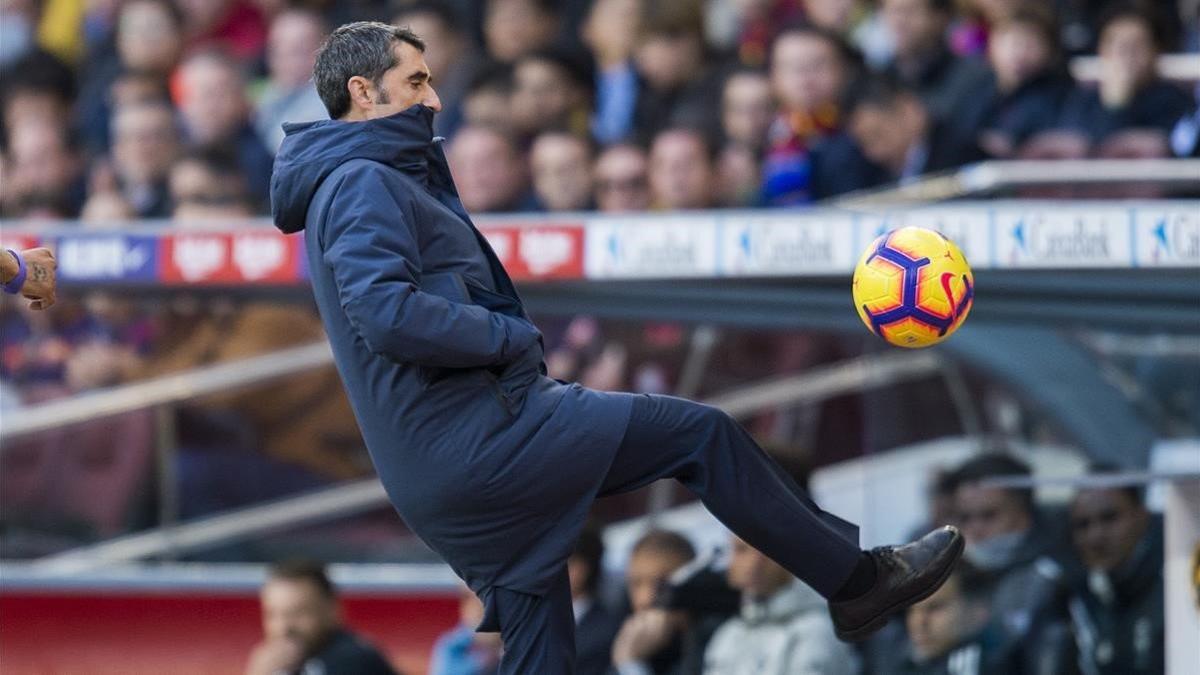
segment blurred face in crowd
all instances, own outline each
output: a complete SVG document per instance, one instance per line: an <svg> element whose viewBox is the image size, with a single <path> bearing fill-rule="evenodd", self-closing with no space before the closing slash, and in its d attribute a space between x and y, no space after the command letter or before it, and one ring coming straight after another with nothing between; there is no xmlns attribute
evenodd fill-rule
<svg viewBox="0 0 1200 675"><path fill-rule="evenodd" d="M192 214L196 212L195 207L205 206L214 207L239 207L245 200L244 178L238 172L219 172L207 163L191 158L176 162L170 169L169 186L171 197L177 211L182 207L188 208Z"/></svg>
<svg viewBox="0 0 1200 675"><path fill-rule="evenodd" d="M653 204L657 207L665 209L703 209L711 205L712 164L705 141L699 133L685 130L669 130L658 134L652 147L650 157L649 178Z"/></svg>
<svg viewBox="0 0 1200 675"><path fill-rule="evenodd" d="M1126 491L1114 489L1083 490L1074 499L1070 508L1070 522L1074 545L1081 559L1088 568L1094 570L1111 571L1127 560L1137 544L1144 536L1149 523L1149 516L1142 504Z"/></svg>
<svg viewBox="0 0 1200 675"><path fill-rule="evenodd" d="M550 44L558 31L558 20L554 14L542 8L537 0L490 0L487 5L484 23L484 37L489 54L499 62L511 63L524 54Z"/></svg>
<svg viewBox="0 0 1200 675"><path fill-rule="evenodd" d="M267 52L267 60L272 82L277 86L291 89L303 87L311 80L317 50L325 36L324 28L318 18L306 12L298 11L285 11L272 21L268 37Z"/></svg>
<svg viewBox="0 0 1200 675"><path fill-rule="evenodd" d="M658 90L672 90L687 83L703 61L702 47L700 36L690 32L671 33L657 32L646 35L636 47L635 56L638 70L652 88Z"/></svg>
<svg viewBox="0 0 1200 675"><path fill-rule="evenodd" d="M1051 56L1051 48L1039 31L1032 26L1024 23L1013 22L1001 25L989 39L988 52L989 61L996 76L998 85L1002 91L1010 91L1047 68L1050 64Z"/></svg>
<svg viewBox="0 0 1200 675"><path fill-rule="evenodd" d="M730 586L755 599L767 599L792 582L794 578L786 570L739 538L733 536L731 554L727 576Z"/></svg>
<svg viewBox="0 0 1200 675"><path fill-rule="evenodd" d="M69 118L69 105L57 94L49 91L21 88L11 92L4 100L3 121L4 129L13 129L29 123L43 123L66 129Z"/></svg>
<svg viewBox="0 0 1200 675"><path fill-rule="evenodd" d="M339 623L339 614L336 600L322 592L318 586L309 580L276 578L268 581L263 587L260 593L264 634L267 639L286 639L301 645L305 654L313 653Z"/></svg>
<svg viewBox="0 0 1200 675"><path fill-rule="evenodd" d="M181 29L163 3L144 0L135 0L123 5L117 20L117 50L124 65L135 71L151 72L165 75L174 67L180 55L184 42Z"/></svg>
<svg viewBox="0 0 1200 675"><path fill-rule="evenodd" d="M497 87L489 87L476 90L467 94L462 101L463 116L465 125L494 128L508 128L512 125L511 112L511 94L508 90Z"/></svg>
<svg viewBox="0 0 1200 675"><path fill-rule="evenodd" d="M245 96L243 79L235 66L215 57L199 56L185 63L181 72L182 95L180 109L185 123L193 141L201 145L211 145L229 141L247 120L248 106Z"/></svg>
<svg viewBox="0 0 1200 675"><path fill-rule="evenodd" d="M511 97L511 113L513 126L525 133L534 133L564 122L570 111L584 104L584 95L562 66L552 61L538 58L525 58L518 62L513 73L514 88Z"/></svg>
<svg viewBox="0 0 1200 675"><path fill-rule="evenodd" d="M846 77L845 68L836 46L819 35L802 34L786 34L776 41L772 50L771 81L776 97L785 108L793 110L813 110L822 105L835 104L842 91Z"/></svg>
<svg viewBox="0 0 1200 675"><path fill-rule="evenodd" d="M172 109L164 104L151 104L147 103L118 108L113 120L113 154L115 167L122 180L135 185L148 185L164 179L178 151L178 133Z"/></svg>
<svg viewBox="0 0 1200 675"><path fill-rule="evenodd" d="M595 182L595 199L598 210L606 212L620 212L643 211L649 208L650 198L646 155L640 148L630 145L617 145L604 150L597 159L594 170Z"/></svg>
<svg viewBox="0 0 1200 675"><path fill-rule="evenodd" d="M190 32L194 34L204 33L214 28L218 22L228 14L230 6L235 0L174 0L183 12Z"/></svg>
<svg viewBox="0 0 1200 675"><path fill-rule="evenodd" d="M392 115L419 104L438 112L442 109L441 102L432 84L432 74L420 50L407 42L397 41L393 46L395 65L384 72L378 84L362 76L352 76L347 82L351 98L351 109L343 119L360 120L375 119Z"/></svg>
<svg viewBox="0 0 1200 675"><path fill-rule="evenodd" d="M636 39L640 31L642 11L642 0L597 0L592 4L588 15L580 30L580 36L594 56L599 66L603 68L625 63L633 52Z"/></svg>
<svg viewBox="0 0 1200 675"><path fill-rule="evenodd" d="M972 483L959 486L955 496L959 525L968 545L978 544L1001 535L1021 533L1029 529L1032 524L1031 518L1018 493L1008 489L993 487L984 487L978 484Z"/></svg>
<svg viewBox="0 0 1200 675"><path fill-rule="evenodd" d="M463 204L468 211L484 212L508 209L515 205L524 185L525 174L520 168L523 162L513 143L502 134L491 129L476 127L469 127L460 130L454 137L448 153L448 160Z"/></svg>
<svg viewBox="0 0 1200 675"><path fill-rule="evenodd" d="M953 575L929 598L910 607L906 615L906 624L916 660L923 662L942 656L981 626L986 615L986 609L971 601L964 595L959 575Z"/></svg>
<svg viewBox="0 0 1200 675"><path fill-rule="evenodd" d="M995 24L1010 16L1016 7L1021 4L1024 0L969 0L968 4L968 8L982 17L987 24Z"/></svg>
<svg viewBox="0 0 1200 675"><path fill-rule="evenodd" d="M720 205L730 207L752 206L757 198L761 185L760 163L754 151L741 143L728 143L720 152L716 168L718 197Z"/></svg>
<svg viewBox="0 0 1200 675"><path fill-rule="evenodd" d="M424 10L399 14L392 23L398 26L406 26L425 42L426 49L422 56L432 73L443 74L450 71L454 61L463 48L462 37L449 26L436 14Z"/></svg>
<svg viewBox="0 0 1200 675"><path fill-rule="evenodd" d="M865 156L873 162L889 169L894 173L899 173L903 170L910 148L920 141L925 132L926 114L922 104L913 95L903 94L890 106L871 104L859 106L852 115L848 124L848 130Z"/></svg>
<svg viewBox="0 0 1200 675"><path fill-rule="evenodd" d="M774 108L769 79L766 74L745 72L733 75L727 81L724 87L722 102L722 123L724 132L729 139L753 148L758 148L763 144L774 113Z"/></svg>
<svg viewBox="0 0 1200 675"><path fill-rule="evenodd" d="M1158 53L1150 26L1145 21L1132 16L1115 19L1107 25L1100 37L1098 53L1106 70L1120 73L1131 78L1139 84L1154 79L1156 61Z"/></svg>
<svg viewBox="0 0 1200 675"><path fill-rule="evenodd" d="M5 188L19 194L63 194L77 176L80 168L78 159L68 146L65 135L61 128L44 121L30 121L12 129L10 133L9 148L12 175L5 178L11 183Z"/></svg>
<svg viewBox="0 0 1200 675"><path fill-rule="evenodd" d="M631 607L634 612L650 609L659 590L676 570L688 563L691 560L673 552L648 549L633 552L626 573L626 581Z"/></svg>
<svg viewBox="0 0 1200 675"><path fill-rule="evenodd" d="M807 0L804 4L808 20L815 25L839 33L847 31L851 27L857 0Z"/></svg>
<svg viewBox="0 0 1200 675"><path fill-rule="evenodd" d="M542 204L548 209L554 211L582 210L589 207L592 189L591 151L586 141L576 136L565 133L547 133L538 137L532 145L530 152L533 186Z"/></svg>
<svg viewBox="0 0 1200 675"><path fill-rule="evenodd" d="M932 0L882 0L882 16L895 45L898 56L902 58L918 58L933 52L943 44L949 16L934 9Z"/></svg>

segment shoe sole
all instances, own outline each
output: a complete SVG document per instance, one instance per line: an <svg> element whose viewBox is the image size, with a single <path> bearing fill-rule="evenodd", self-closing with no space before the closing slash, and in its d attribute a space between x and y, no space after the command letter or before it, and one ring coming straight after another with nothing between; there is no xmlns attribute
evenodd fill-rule
<svg viewBox="0 0 1200 675"><path fill-rule="evenodd" d="M847 642L861 642L882 628L890 619L894 613L906 607L926 599L938 590L945 582L952 573L965 548L965 540L960 534L956 539L949 557L942 572L935 581L912 596L893 604L883 611L874 619L856 628L847 630L840 629L835 625L835 633L840 640Z"/></svg>

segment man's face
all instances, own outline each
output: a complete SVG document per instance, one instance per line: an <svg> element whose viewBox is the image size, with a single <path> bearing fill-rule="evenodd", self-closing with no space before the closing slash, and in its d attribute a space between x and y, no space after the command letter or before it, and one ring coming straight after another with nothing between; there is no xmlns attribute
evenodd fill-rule
<svg viewBox="0 0 1200 675"><path fill-rule="evenodd" d="M882 7L884 21L894 41L897 54L903 57L912 57L921 56L934 50L943 42L946 25L946 16L933 10L931 0L883 0Z"/></svg>
<svg viewBox="0 0 1200 675"><path fill-rule="evenodd" d="M1112 21L1105 29L1101 36L1098 51L1106 70L1132 75L1136 81L1143 82L1153 78L1157 52L1153 38L1146 23L1132 17Z"/></svg>
<svg viewBox="0 0 1200 675"><path fill-rule="evenodd" d="M426 49L423 56L431 72L444 76L450 69L454 59L460 50L461 43L459 34L453 31L433 12L420 10L401 14L391 23L398 26L406 26L426 43Z"/></svg>
<svg viewBox="0 0 1200 675"><path fill-rule="evenodd" d="M117 34L117 49L124 65L135 71L146 71L165 74L175 65L184 43L178 27L168 12L161 4L152 2L130 2L123 6L118 17Z"/></svg>
<svg viewBox="0 0 1200 675"><path fill-rule="evenodd" d="M701 43L698 36L686 33L678 35L657 33L645 36L637 46L635 54L638 70L652 88L660 90L670 90L683 84L694 71L698 64L702 62Z"/></svg>
<svg viewBox="0 0 1200 675"><path fill-rule="evenodd" d="M522 55L545 46L553 40L557 27L557 18L543 10L535 0L491 0L488 4L483 27L487 49L491 56L500 62L511 63Z"/></svg>
<svg viewBox="0 0 1200 675"><path fill-rule="evenodd" d="M484 212L502 210L513 206L523 186L526 174L522 169L523 162L509 142L501 135L488 129L478 127L462 129L455 135L448 152L448 160L463 204L468 211Z"/></svg>
<svg viewBox="0 0 1200 675"><path fill-rule="evenodd" d="M181 110L188 129L195 141L204 145L220 144L231 139L247 120L248 108L241 78L232 66L210 58L201 58L186 64L182 71L183 92Z"/></svg>
<svg viewBox="0 0 1200 675"><path fill-rule="evenodd" d="M652 195L656 206L666 209L702 209L710 206L712 167L703 140L693 133L684 131L667 131L657 137L651 150L649 176Z"/></svg>
<svg viewBox="0 0 1200 675"><path fill-rule="evenodd" d="M730 586L755 599L763 599L768 598L792 581L793 577L786 570L739 538L733 537L732 542L732 550L727 576Z"/></svg>
<svg viewBox="0 0 1200 675"><path fill-rule="evenodd" d="M372 83L367 83L372 103L365 113L366 119L374 119L389 116L405 110L419 103L439 113L442 108L441 102L432 85L432 75L421 51L409 43L400 41L393 47L396 61L396 65L384 72L377 87Z"/></svg>
<svg viewBox="0 0 1200 675"><path fill-rule="evenodd" d="M580 139L563 134L548 134L538 138L532 146L530 158L534 188L543 204L551 211L581 210L587 208L591 199L592 183L590 152L586 143Z"/></svg>
<svg viewBox="0 0 1200 675"><path fill-rule="evenodd" d="M520 61L513 73L514 88L511 97L511 112L513 125L520 131L531 133L546 129L565 118L570 109L580 101L577 88L563 69L553 62L537 59L527 59Z"/></svg>
<svg viewBox="0 0 1200 675"><path fill-rule="evenodd" d="M301 12L285 12L274 19L271 25L268 39L267 58L272 81L279 87L298 88L303 86L311 79L316 53L324 37L321 27L314 17Z"/></svg>
<svg viewBox="0 0 1200 675"><path fill-rule="evenodd" d="M866 157L876 164L897 171L903 168L909 150L918 139L920 130L914 116L919 114L915 108L919 104L909 99L902 99L890 106L882 106L874 104L864 105L856 110L849 121L849 132Z"/></svg>
<svg viewBox="0 0 1200 675"><path fill-rule="evenodd" d="M769 80L765 75L745 73L733 76L725 85L722 106L722 122L724 130L729 138L752 148L759 148L763 143L774 112L774 108Z"/></svg>
<svg viewBox="0 0 1200 675"><path fill-rule="evenodd" d="M784 107L795 110L813 110L822 105L835 103L842 89L845 75L843 66L835 47L826 40L814 35L796 34L783 36L774 46L772 65L770 75L775 94Z"/></svg>
<svg viewBox="0 0 1200 675"><path fill-rule="evenodd" d="M1111 489L1097 489L1080 492L1070 506L1070 519L1073 543L1081 559L1089 569L1111 571L1129 558L1134 548L1144 535L1150 518L1145 509L1124 491Z"/></svg>
<svg viewBox="0 0 1200 675"><path fill-rule="evenodd" d="M626 571L626 583L633 612L645 610L651 607L660 587L667 581L674 572L689 561L679 556L662 551L647 550L633 553Z"/></svg>
<svg viewBox="0 0 1200 675"><path fill-rule="evenodd" d="M989 59L1001 90L1010 91L1043 70L1049 65L1051 53L1050 48L1038 31L1024 24L1012 23L1005 26L990 39L988 49Z"/></svg>
<svg viewBox="0 0 1200 675"><path fill-rule="evenodd" d="M595 199L598 209L605 212L645 211L649 206L650 202L647 172L647 158L640 149L629 146L617 146L603 152L596 161L595 170Z"/></svg>
<svg viewBox="0 0 1200 675"><path fill-rule="evenodd" d="M922 662L942 656L979 625L978 611L973 609L962 593L959 578L953 575L946 583L927 599L912 606L907 610L906 623L915 657Z"/></svg>
<svg viewBox="0 0 1200 675"><path fill-rule="evenodd" d="M994 487L983 487L977 484L966 484L959 487L956 493L956 502L959 524L968 545L979 544L1000 535L1025 531L1031 526L1030 516L1015 493L1006 489Z"/></svg>
<svg viewBox="0 0 1200 675"><path fill-rule="evenodd" d="M118 109L114 121L114 164L119 175L125 180L142 186L165 178L178 149L177 133L170 109L164 106L138 105L125 110Z"/></svg>
<svg viewBox="0 0 1200 675"><path fill-rule="evenodd" d="M305 580L271 579L264 586L260 594L264 634L267 639L285 639L293 641L302 646L305 654L311 654L338 624L338 614L335 600L327 596L313 583Z"/></svg>

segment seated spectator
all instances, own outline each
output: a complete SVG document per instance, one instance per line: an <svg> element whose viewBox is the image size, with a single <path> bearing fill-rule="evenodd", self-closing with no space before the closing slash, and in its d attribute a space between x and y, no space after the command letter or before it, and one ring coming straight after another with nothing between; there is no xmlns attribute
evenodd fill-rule
<svg viewBox="0 0 1200 675"><path fill-rule="evenodd" d="M249 184L251 196L257 206L266 204L273 160L251 125L243 75L239 65L221 52L207 51L191 56L181 65L177 80L176 94L190 145L194 147L207 148L223 147L236 149L238 161Z"/></svg>
<svg viewBox="0 0 1200 675"><path fill-rule="evenodd" d="M540 135L534 140L530 150L530 160L533 189L540 206L548 211L579 211L592 209L592 150L587 138L564 132L548 132Z"/></svg>
<svg viewBox="0 0 1200 675"><path fill-rule="evenodd" d="M727 576L730 585L742 593L741 613L721 625L706 648L704 672L715 675L831 675L857 673L857 660L852 649L835 636L825 600L779 565L737 537L733 537L731 554Z"/></svg>
<svg viewBox="0 0 1200 675"><path fill-rule="evenodd" d="M336 591L321 564L302 562L289 562L273 566L260 593L264 638L250 654L246 675L266 675L320 673L353 673L363 675L395 675L395 671L381 654L342 624Z"/></svg>
<svg viewBox="0 0 1200 675"><path fill-rule="evenodd" d="M602 563L604 555L603 541L597 529L587 527L581 534L567 562L575 620L576 658L576 675L607 675L611 666L611 647L620 626L619 618L602 603L599 597L599 589L603 574Z"/></svg>
<svg viewBox="0 0 1200 675"><path fill-rule="evenodd" d="M432 0L419 0L402 6L391 22L398 26L406 26L425 41L426 47L423 55L436 81L436 90L444 108L434 119L435 134L451 137L463 121L462 104L472 80L483 65L481 55L455 13L443 3Z"/></svg>
<svg viewBox="0 0 1200 675"><path fill-rule="evenodd" d="M511 96L511 123L517 132L528 139L544 131L563 130L586 135L588 131L592 76L588 71L563 51L541 50L522 55L513 65L513 88Z"/></svg>
<svg viewBox="0 0 1200 675"><path fill-rule="evenodd" d="M551 45L557 36L560 28L559 3L554 0L488 0L485 4L483 28L483 36L488 56L502 63L512 64L524 55Z"/></svg>
<svg viewBox="0 0 1200 675"><path fill-rule="evenodd" d="M183 12L190 48L218 48L240 60L249 61L260 57L267 39L267 26L264 16L257 3L246 0L175 0Z"/></svg>
<svg viewBox="0 0 1200 675"><path fill-rule="evenodd" d="M179 132L173 108L165 102L146 102L121 106L114 112L112 134L113 142L112 161L120 191L140 218L162 218L171 214L167 186L168 172L179 150L178 145Z"/></svg>
<svg viewBox="0 0 1200 675"><path fill-rule="evenodd" d="M623 624L613 644L612 661L618 675L642 675L646 673L674 673L683 658L681 642L687 622L686 614L654 607L659 591L674 573L695 558L695 549L686 538L674 532L655 529L643 535L634 546L626 572L626 583L632 614Z"/></svg>
<svg viewBox="0 0 1200 675"><path fill-rule="evenodd" d="M633 61L633 55L637 38L640 32L643 9L642 0L595 0L580 28L580 37L589 50L596 65L595 106L591 129L595 139L602 144L616 143L632 137L635 108L638 92L638 77Z"/></svg>
<svg viewBox="0 0 1200 675"><path fill-rule="evenodd" d="M978 571L968 562L960 561L946 582L930 597L909 607L904 618L909 638L908 652L899 659L898 667L890 671L905 675L1006 675L1018 671L1011 650L995 639L993 628L989 626L988 586ZM885 672L886 668L876 668L874 672Z"/></svg>
<svg viewBox="0 0 1200 675"><path fill-rule="evenodd" d="M1152 18L1143 7L1130 4L1118 6L1107 15L1101 24L1098 52L1101 64L1099 86L1082 94L1072 124L1090 135L1097 143L1119 130L1132 128L1155 130L1166 138L1174 125L1193 106L1190 97L1180 88L1159 78L1157 72L1157 61L1162 44Z"/></svg>
<svg viewBox="0 0 1200 675"><path fill-rule="evenodd" d="M803 24L785 28L776 38L771 47L770 75L773 91L781 109L770 127L763 171L763 198L767 205L782 206L807 203L813 200L809 151L815 143L836 133L842 125L837 104L859 61L856 53L837 35Z"/></svg>
<svg viewBox="0 0 1200 675"><path fill-rule="evenodd" d="M707 139L701 132L686 128L671 128L660 132L654 139L649 156L648 175L652 207L661 211L705 209L714 206L714 159Z"/></svg>
<svg viewBox="0 0 1200 675"><path fill-rule="evenodd" d="M502 652L500 633L482 633L475 630L482 620L484 612L483 605L474 593L464 585L459 586L459 624L438 637L434 645L429 670L430 675L491 675L496 673Z"/></svg>
<svg viewBox="0 0 1200 675"><path fill-rule="evenodd" d="M71 108L75 87L75 74L70 68L46 53L35 51L0 71L0 100L2 107L0 118L5 140L11 139L10 131L32 121L63 129L69 128L71 123Z"/></svg>
<svg viewBox="0 0 1200 675"><path fill-rule="evenodd" d="M724 82L721 101L721 124L724 140L739 144L755 154L761 153L767 140L767 131L775 114L770 80L766 72L756 69L744 68L732 72Z"/></svg>
<svg viewBox="0 0 1200 675"><path fill-rule="evenodd" d="M464 207L471 213L506 212L532 210L533 205L529 197L525 159L512 138L499 129L475 126L469 126L460 130L451 142L447 152L447 157Z"/></svg>
<svg viewBox="0 0 1200 675"><path fill-rule="evenodd" d="M8 141L8 171L0 187L0 209L5 215L26 218L38 215L55 219L77 216L85 198L85 186L82 173L82 162L74 140L63 127L54 125L51 121L28 119L19 126L11 129Z"/></svg>
<svg viewBox="0 0 1200 675"><path fill-rule="evenodd" d="M1074 660L1065 623L1063 568L1050 556L1053 544L1049 526L1037 514L1031 489L988 486L986 480L1001 478L1028 478L1032 473L1024 462L1004 454L986 454L967 461L953 475L958 522L966 541L965 559L981 570L992 589L990 597L990 615L1005 645L1012 645L1026 673L1057 673Z"/></svg>
<svg viewBox="0 0 1200 675"><path fill-rule="evenodd" d="M739 143L727 143L721 150L716 160L715 177L715 185L716 189L715 200L718 206L730 208L746 208L758 206L761 198L761 158L749 148Z"/></svg>
<svg viewBox="0 0 1200 675"><path fill-rule="evenodd" d="M960 103L964 92L972 89L987 76L987 66L978 59L960 57L950 52L946 38L947 30L955 16L955 4L953 0L881 0L881 13L895 47L895 53L886 73L917 92L933 115L944 120L948 119Z"/></svg>
<svg viewBox="0 0 1200 675"><path fill-rule="evenodd" d="M706 136L715 137L719 128L719 109L713 104L720 99L721 74L708 66L700 22L686 12L666 10L651 14L644 25L634 49L634 62L640 79L633 116L633 139L646 145L663 130L674 126L685 126L701 130Z"/></svg>
<svg viewBox="0 0 1200 675"><path fill-rule="evenodd" d="M956 108L952 118L946 121L953 124L956 136L975 139L986 152L995 157L1011 157L1027 139L1040 132L1062 126L1063 112L1073 97L1073 85L1063 66L1053 15L1037 6L1024 6L993 27L987 51L992 77L985 78L973 88L960 94L964 103Z"/></svg>
<svg viewBox="0 0 1200 675"><path fill-rule="evenodd" d="M248 196L245 178L232 151L225 149L192 150L177 161L171 168L169 180L171 198L173 205L173 217L176 221L209 220L216 218L247 218L253 215Z"/></svg>
<svg viewBox="0 0 1200 675"><path fill-rule="evenodd" d="M1069 516L1075 552L1087 571L1086 578L1073 589L1070 605L1075 639L1079 649L1082 671L1086 673L1135 675L1164 672L1164 648L1163 544L1161 525L1153 519L1144 506L1141 492L1136 486L1082 489L1071 502ZM1101 474L1111 471L1103 468L1093 472Z"/></svg>
<svg viewBox="0 0 1200 675"><path fill-rule="evenodd" d="M495 65L481 69L474 77L466 90L462 103L462 120L455 134L463 128L478 127L507 130L511 130L512 125L511 112L511 96L513 87L511 70L508 66Z"/></svg>
<svg viewBox="0 0 1200 675"><path fill-rule="evenodd" d="M282 142L284 135L282 128L283 122L305 122L329 118L328 114L316 91L312 76L316 53L329 30L320 15L312 11L303 9L288 9L277 15L271 22L266 55L269 77L258 99L254 115L254 126L264 146L274 153Z"/></svg>
<svg viewBox="0 0 1200 675"><path fill-rule="evenodd" d="M646 211L650 205L650 194L648 180L648 161L645 151L638 146L630 144L617 144L607 148L599 154L594 166L595 204L600 211L613 213Z"/></svg>

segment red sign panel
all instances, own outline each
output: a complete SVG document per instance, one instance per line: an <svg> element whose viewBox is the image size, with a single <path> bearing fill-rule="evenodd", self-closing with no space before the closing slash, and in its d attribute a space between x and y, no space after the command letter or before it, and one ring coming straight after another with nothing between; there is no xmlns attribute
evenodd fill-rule
<svg viewBox="0 0 1200 675"><path fill-rule="evenodd" d="M582 224L540 224L525 226L489 226L480 228L511 276L516 280L578 279L583 277L583 257L584 238Z"/></svg>

